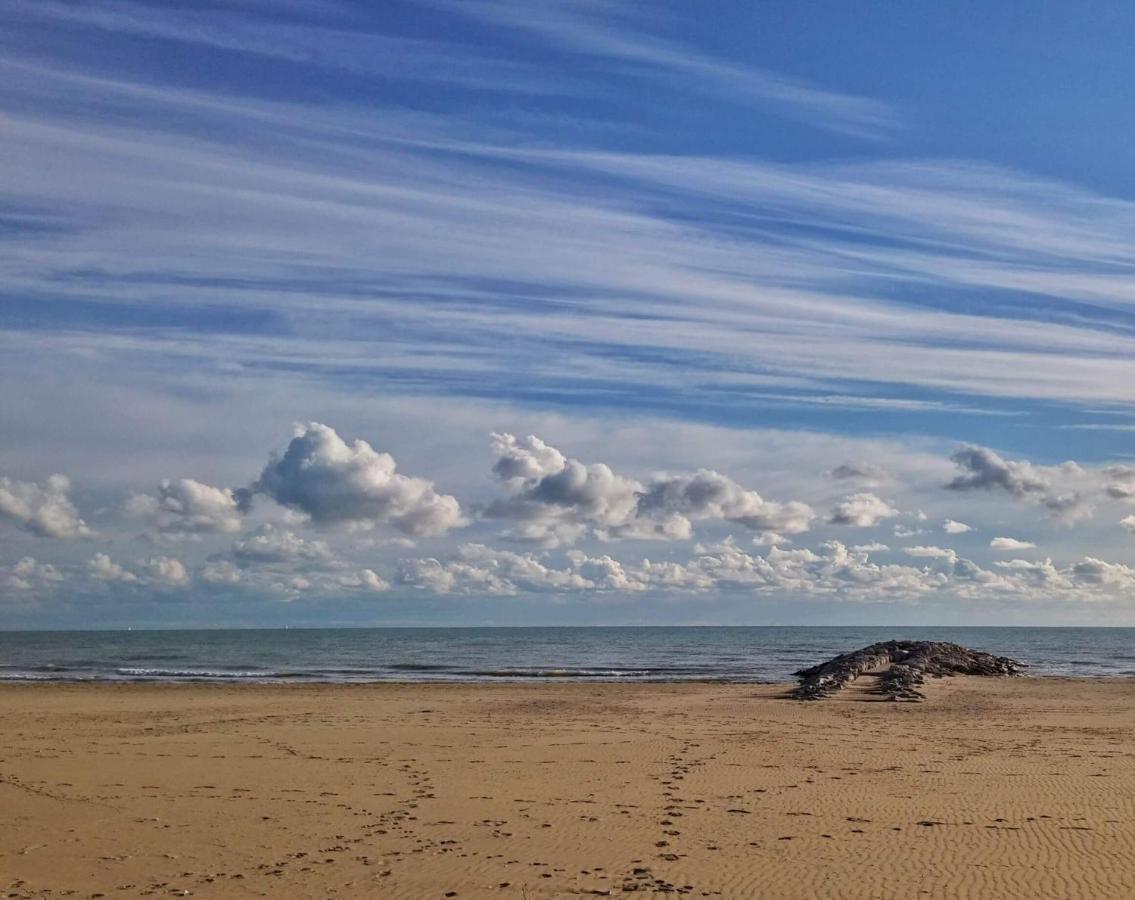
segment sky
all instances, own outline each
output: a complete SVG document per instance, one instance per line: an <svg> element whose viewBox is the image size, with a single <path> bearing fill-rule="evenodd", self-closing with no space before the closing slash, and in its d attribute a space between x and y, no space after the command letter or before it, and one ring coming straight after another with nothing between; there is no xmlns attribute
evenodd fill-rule
<svg viewBox="0 0 1135 900"><path fill-rule="evenodd" d="M1135 118L1131 4L904 4L450 0L216 0L205 2L7 0L0 32L0 628L599 624L1135 624Z"/></svg>

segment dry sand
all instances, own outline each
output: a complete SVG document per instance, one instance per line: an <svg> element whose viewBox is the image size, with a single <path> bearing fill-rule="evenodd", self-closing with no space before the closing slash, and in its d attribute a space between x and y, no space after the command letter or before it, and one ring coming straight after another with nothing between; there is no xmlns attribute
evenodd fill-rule
<svg viewBox="0 0 1135 900"><path fill-rule="evenodd" d="M783 687L733 685L383 685L352 687L167 685L81 686L4 686L0 698L0 897L107 896L462 898L536 898L680 891L692 896L787 898L1135 898L1135 681L1036 679L957 679L933 684L924 704L873 702L860 690L829 702L806 704L782 699Z"/></svg>

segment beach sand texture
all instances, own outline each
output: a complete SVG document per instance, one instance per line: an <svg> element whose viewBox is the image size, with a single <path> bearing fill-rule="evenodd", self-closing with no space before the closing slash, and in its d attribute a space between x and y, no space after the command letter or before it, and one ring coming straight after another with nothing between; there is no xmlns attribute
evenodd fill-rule
<svg viewBox="0 0 1135 900"><path fill-rule="evenodd" d="M801 703L783 699L784 686L695 684L372 685L368 686L26 685L0 687L0 897L210 897L533 898L665 893L732 898L1135 898L1135 680L959 679L931 683L928 703L877 702L859 687L827 702Z"/></svg>

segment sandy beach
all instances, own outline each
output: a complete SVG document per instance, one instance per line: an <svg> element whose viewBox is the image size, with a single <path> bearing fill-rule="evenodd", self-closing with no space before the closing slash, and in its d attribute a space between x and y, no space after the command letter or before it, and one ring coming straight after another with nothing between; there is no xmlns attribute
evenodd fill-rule
<svg viewBox="0 0 1135 900"><path fill-rule="evenodd" d="M0 886L5 897L107 896L474 898L526 898L665 893L721 897L802 898L1127 898L1135 895L1135 681L961 678L933 683L923 704L887 703L856 689L832 701L807 704L783 699L783 688L769 685L375 685L371 686L27 685L0 687Z"/></svg>

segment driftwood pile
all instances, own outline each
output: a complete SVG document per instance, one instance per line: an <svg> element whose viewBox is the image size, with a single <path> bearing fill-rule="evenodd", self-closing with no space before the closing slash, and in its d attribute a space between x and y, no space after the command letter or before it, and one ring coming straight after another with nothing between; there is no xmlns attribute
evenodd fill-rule
<svg viewBox="0 0 1135 900"><path fill-rule="evenodd" d="M878 691L892 700L921 700L926 696L919 690L927 676L940 677L959 675L1012 676L1021 674L1025 665L1011 659L969 649L953 643L928 641L887 641L874 644L850 653L839 655L824 663L794 673L800 683L792 694L798 700L818 700L832 696L861 675L869 672L878 675Z"/></svg>

